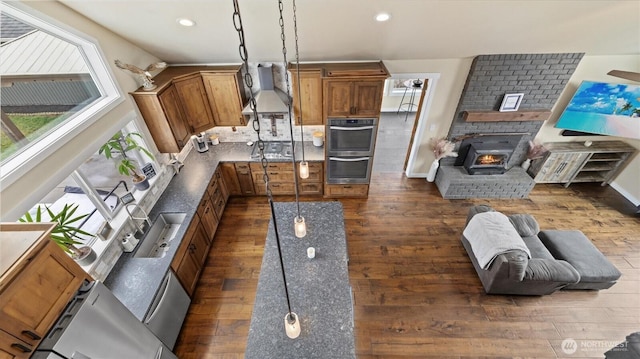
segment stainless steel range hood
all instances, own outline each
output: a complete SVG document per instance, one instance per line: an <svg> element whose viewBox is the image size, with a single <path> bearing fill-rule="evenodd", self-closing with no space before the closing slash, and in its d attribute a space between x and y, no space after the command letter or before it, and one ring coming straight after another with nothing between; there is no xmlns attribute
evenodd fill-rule
<svg viewBox="0 0 640 359"><path fill-rule="evenodd" d="M284 92L274 86L273 74L271 65L268 66L258 65L258 73L260 81L260 92L255 96L257 113L261 115L281 115L288 114L288 106L289 100ZM243 115L252 115L253 113L248 104L242 111Z"/></svg>

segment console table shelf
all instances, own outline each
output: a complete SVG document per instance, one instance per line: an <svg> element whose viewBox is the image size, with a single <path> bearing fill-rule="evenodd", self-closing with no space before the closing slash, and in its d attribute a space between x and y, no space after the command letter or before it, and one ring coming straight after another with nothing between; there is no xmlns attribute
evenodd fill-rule
<svg viewBox="0 0 640 359"><path fill-rule="evenodd" d="M548 151L544 158L533 161L528 173L534 178L536 183L563 183L567 188L571 183L582 182L600 182L604 185L610 183L625 163L637 149L621 141L598 141L587 147L581 142L573 142L563 143L559 142L543 144Z"/></svg>

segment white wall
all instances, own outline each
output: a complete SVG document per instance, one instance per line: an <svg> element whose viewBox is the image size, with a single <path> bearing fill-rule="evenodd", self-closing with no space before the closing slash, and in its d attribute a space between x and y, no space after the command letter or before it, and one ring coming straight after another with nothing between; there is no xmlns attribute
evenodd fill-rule
<svg viewBox="0 0 640 359"><path fill-rule="evenodd" d="M597 141L610 140L621 140L640 150L640 140L607 136L594 136L564 137L560 135L562 130L553 127L582 81L591 81L615 83L634 83L630 81L607 75L609 71L615 69L640 72L640 55L628 55L626 56L584 56L559 99L550 118L544 124L536 138L541 142L561 142L576 141L583 142L587 140ZM640 204L640 185L638 179L640 175L640 156L636 156L629 164L617 177L612 185L617 190L636 205Z"/></svg>
<svg viewBox="0 0 640 359"><path fill-rule="evenodd" d="M473 59L464 59L418 60L405 61L393 60L384 60L385 64L391 73L414 73L419 72L440 73L442 77L438 81L430 111L427 115L427 121L415 164L409 171L415 173L426 173L434 157L429 147L429 139L446 136L453 119L457 105ZM636 55L618 56L591 56L585 55L573 75L554 108L552 116L543 126L536 139L541 142L553 142L584 141L588 139L595 141L610 140L622 140L639 149L640 149L640 140L598 136L578 137L564 137L560 135L561 130L553 127L579 85L584 80L618 83L630 83L632 82L606 75L609 70L616 69L635 71L640 71L640 56ZM640 186L637 179L640 175L640 155L634 158L631 162L617 177L612 186L636 205L640 204ZM436 126L432 130L431 125Z"/></svg>
<svg viewBox="0 0 640 359"><path fill-rule="evenodd" d="M426 119L426 124L414 166L408 170L414 173L426 173L435 157L429 147L429 142L431 138L445 137L451 125L473 58L458 59L418 60L384 60L385 64L391 74L404 73L439 73L440 77L437 81L435 92L433 92L431 106ZM416 138L420 137L416 133Z"/></svg>
<svg viewBox="0 0 640 359"><path fill-rule="evenodd" d="M126 100L115 108L102 116L98 121L57 151L51 153L47 159L31 170L28 174L9 186L2 186L1 192L2 204L0 208L0 217L4 221L15 221L35 203L48 193L93 153L114 133L132 118L131 113L136 114L137 109L126 92L135 90L139 86L133 77L119 69L112 62L117 59L143 67L159 60L119 36L89 20L59 3L51 1L30 1L17 4L31 13L43 14L64 26L70 27L87 35L98 41ZM140 129L148 133L143 120L135 119Z"/></svg>

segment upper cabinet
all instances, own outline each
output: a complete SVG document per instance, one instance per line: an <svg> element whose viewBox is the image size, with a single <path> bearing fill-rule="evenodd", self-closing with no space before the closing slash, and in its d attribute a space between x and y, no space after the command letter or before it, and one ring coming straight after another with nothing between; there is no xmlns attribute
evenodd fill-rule
<svg viewBox="0 0 640 359"><path fill-rule="evenodd" d="M193 133L204 131L215 126L214 119L208 100L202 77L198 73L185 78L175 79L174 84L182 105L187 122L189 130Z"/></svg>
<svg viewBox="0 0 640 359"><path fill-rule="evenodd" d="M151 91L145 91L141 88L131 93L151 133L158 148L161 153L175 153L180 151L187 143L191 135L211 128L215 126L233 126L245 124L241 112L246 102L244 87L241 77L239 64L227 66L190 66L170 67L163 71L153 79L158 88Z"/></svg>
<svg viewBox="0 0 640 359"><path fill-rule="evenodd" d="M242 114L242 109L247 101L241 76L240 68L236 70L211 72L202 73L202 77L205 87L209 103L214 114L215 125L220 126L241 126L246 125L245 117Z"/></svg>
<svg viewBox="0 0 640 359"><path fill-rule="evenodd" d="M290 67L292 83L293 106L295 118L295 124L300 126L300 118L302 114L302 125L323 125L323 102L322 104L323 95L322 68L313 67L311 68L300 69L300 86L298 86L298 72L294 66Z"/></svg>
<svg viewBox="0 0 640 359"><path fill-rule="evenodd" d="M28 358L33 352L55 322L67 304L85 280L91 279L81 267L49 237L55 225L43 223L3 223L0 233L0 245L3 249L0 258L0 353L2 358Z"/></svg>
<svg viewBox="0 0 640 359"><path fill-rule="evenodd" d="M327 117L378 117L380 113L382 97L384 85L384 81L374 80L365 81L347 80L328 80L325 87L326 93L326 107Z"/></svg>
<svg viewBox="0 0 640 359"><path fill-rule="evenodd" d="M384 89L384 82L389 76L389 72L381 61L379 62L345 63L324 63L304 64L300 65L300 87L298 91L298 67L294 64L289 64L289 70L292 79L294 112L296 117L296 124L299 124L300 110L298 97L300 97L302 105L303 124L316 125L326 123L325 119L332 117L379 117Z"/></svg>

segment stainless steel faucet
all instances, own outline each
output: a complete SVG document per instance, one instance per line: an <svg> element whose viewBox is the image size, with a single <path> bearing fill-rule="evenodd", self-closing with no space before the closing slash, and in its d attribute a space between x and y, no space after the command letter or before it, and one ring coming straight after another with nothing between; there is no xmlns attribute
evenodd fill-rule
<svg viewBox="0 0 640 359"><path fill-rule="evenodd" d="M147 214L142 207L141 207L136 203L130 203L125 206L127 212L129 217L137 229L137 233L139 234L138 238L144 235L145 229L145 221L147 227L150 227L151 225L149 218ZM142 217L136 214L136 210L142 213Z"/></svg>

